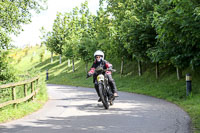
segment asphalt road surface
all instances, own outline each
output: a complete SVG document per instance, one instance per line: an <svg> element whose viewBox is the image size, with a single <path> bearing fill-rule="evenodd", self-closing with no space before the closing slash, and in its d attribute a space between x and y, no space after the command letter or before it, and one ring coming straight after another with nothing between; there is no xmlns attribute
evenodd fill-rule
<svg viewBox="0 0 200 133"><path fill-rule="evenodd" d="M114 105L109 108L109 110L105 110L102 104L97 102L98 98L94 89L88 88L76 87L60 85L55 85L50 84L48 85L49 101L45 104L43 108L36 112L32 114L21 119L16 120L6 123L0 125L0 133L190 133L190 119L188 115L181 109L175 105L165 101L147 96L123 92L119 92L120 97L115 101Z"/></svg>

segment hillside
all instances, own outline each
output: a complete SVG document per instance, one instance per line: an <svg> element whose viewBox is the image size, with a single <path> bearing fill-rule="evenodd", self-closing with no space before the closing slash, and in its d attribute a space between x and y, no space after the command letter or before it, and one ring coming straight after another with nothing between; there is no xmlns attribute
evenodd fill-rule
<svg viewBox="0 0 200 133"><path fill-rule="evenodd" d="M160 80L156 80L154 66L148 65L149 64L144 65L144 73L140 78L137 74L137 66L134 62L132 63L125 63L124 74L121 78L119 73L120 67L120 62L112 60L108 60L113 64L115 69L117 69L117 72L113 74L115 80L119 91L124 91L143 94L148 95L167 100L174 103L178 105L186 111L191 116L192 120L193 128L195 132L200 132L200 107L199 105L200 101L199 96L200 98L200 74L198 70L194 71L187 69L183 71L183 75L190 72L192 76L192 94L188 97L186 97L186 84L184 76L179 82L176 77L176 72L174 68L172 67L161 66L161 75L159 79ZM63 84L68 85L89 87L93 88L92 78L86 79L85 65L83 61L77 59L75 65L76 70L73 74L72 69L72 64L68 65L68 60L63 57L60 65L58 56L54 56L54 62L51 64L50 53L46 51L46 55L42 59L40 55L45 52L45 47L41 48L37 46L30 49L26 56L21 57L21 63L15 66L18 70L30 71L34 69L41 72L45 79L47 70L49 75L49 79L46 83L59 84ZM34 51L38 54L33 57ZM18 54L21 52L19 50ZM88 65L91 66L91 63Z"/></svg>
<svg viewBox="0 0 200 133"><path fill-rule="evenodd" d="M15 77L13 82L18 82L30 79L36 76L40 75L40 71L34 68L34 64L35 65L41 61L42 61L43 56L45 48L43 47L35 46L37 47L27 47L23 49L14 49L10 51L9 58L10 58L9 62L12 67L11 71L14 73ZM42 75L39 80L38 85L37 87L41 89L40 90L36 97L33 101L29 101L18 104L17 104L16 108L13 108L13 105L9 105L2 108L0 108L0 123L10 121L16 119L18 119L36 111L42 107L46 102L48 99L46 88L46 85L45 80ZM5 88L7 89L1 89L0 92L0 103L2 103L8 101L12 99L12 92L10 88ZM25 97L24 96L24 90L22 86L17 86L16 89L16 95L17 99ZM31 94L31 84L26 84L27 90L27 94ZM6 83L10 82L12 81L6 81ZM48 55L47 52L46 55Z"/></svg>

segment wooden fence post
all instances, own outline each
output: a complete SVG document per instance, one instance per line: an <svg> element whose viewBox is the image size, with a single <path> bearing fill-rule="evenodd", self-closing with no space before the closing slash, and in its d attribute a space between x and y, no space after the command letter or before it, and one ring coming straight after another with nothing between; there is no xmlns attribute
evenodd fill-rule
<svg viewBox="0 0 200 133"><path fill-rule="evenodd" d="M142 76L142 66L141 61L138 61L138 72L139 76Z"/></svg>
<svg viewBox="0 0 200 133"><path fill-rule="evenodd" d="M159 64L160 63L156 62L156 79L160 78L159 77L159 73L160 75L159 70Z"/></svg>
<svg viewBox="0 0 200 133"><path fill-rule="evenodd" d="M12 100L16 100L16 90L14 86L12 89ZM14 108L16 108L16 104L14 104Z"/></svg>
<svg viewBox="0 0 200 133"><path fill-rule="evenodd" d="M24 95L26 98L27 94L27 88L25 83L24 85Z"/></svg>
<svg viewBox="0 0 200 133"><path fill-rule="evenodd" d="M37 81L37 86L38 84L39 79L35 80Z"/></svg>
<svg viewBox="0 0 200 133"><path fill-rule="evenodd" d="M31 83L31 90L32 94L34 91L34 85L32 81ZM33 95L32 100L34 100L34 95Z"/></svg>
<svg viewBox="0 0 200 133"><path fill-rule="evenodd" d="M11 83L3 85L0 85L0 89L3 89L8 88L12 91L11 94L11 98L8 99L13 99L8 101L1 103L0 104L0 108L4 107L5 106L13 104L13 107L16 108L18 103L21 103L26 101L30 99L31 99L35 100L34 99L36 95L39 90L39 88L37 88L39 83L39 76L34 78L33 78L26 81L24 81L16 83ZM21 91L24 91L24 98L18 98L17 95L16 89L21 89ZM28 95L28 91L29 85L27 84L30 84L31 82L31 93L32 94ZM16 88L17 86L21 86L20 88Z"/></svg>

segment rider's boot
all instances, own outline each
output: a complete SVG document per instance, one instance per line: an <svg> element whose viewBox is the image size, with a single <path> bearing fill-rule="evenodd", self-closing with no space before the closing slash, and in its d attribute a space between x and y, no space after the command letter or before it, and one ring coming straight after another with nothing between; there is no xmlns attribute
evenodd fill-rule
<svg viewBox="0 0 200 133"><path fill-rule="evenodd" d="M118 97L117 88L114 80L111 75L107 75L108 77L110 86L114 96L117 97Z"/></svg>
<svg viewBox="0 0 200 133"><path fill-rule="evenodd" d="M98 102L101 102L102 101L100 97L99 96Z"/></svg>
<svg viewBox="0 0 200 133"><path fill-rule="evenodd" d="M115 82L114 81L110 83L112 92L113 92L114 97L119 97L119 96L117 92L117 88Z"/></svg>

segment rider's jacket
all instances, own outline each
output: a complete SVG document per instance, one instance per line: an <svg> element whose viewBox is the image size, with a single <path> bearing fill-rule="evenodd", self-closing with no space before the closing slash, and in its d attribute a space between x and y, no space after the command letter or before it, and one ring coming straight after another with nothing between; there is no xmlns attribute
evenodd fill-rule
<svg viewBox="0 0 200 133"><path fill-rule="evenodd" d="M87 73L94 74L96 68L99 66L103 67L103 69L112 68L112 64L111 64L107 61L106 60L102 60L99 62L98 62L95 60L89 72ZM106 74L111 74L111 71L106 71Z"/></svg>

